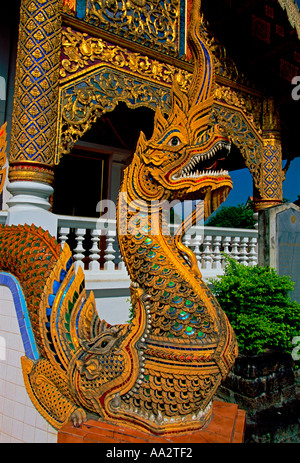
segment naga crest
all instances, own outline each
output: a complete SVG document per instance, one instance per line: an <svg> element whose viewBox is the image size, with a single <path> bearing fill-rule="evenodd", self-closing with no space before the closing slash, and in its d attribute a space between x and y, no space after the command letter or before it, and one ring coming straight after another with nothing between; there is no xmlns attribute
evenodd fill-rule
<svg viewBox="0 0 300 463"><path fill-rule="evenodd" d="M226 378L237 356L236 338L226 316L202 279L193 253L182 245L179 238L166 233L166 224L156 219L157 210L149 216L143 207L155 200L186 199L204 199L206 218L225 198L233 185L228 173L222 170L222 163L230 149L230 141L223 127L212 123L211 116L213 104L214 72L213 58L199 35L200 11L201 2L196 0L193 5L189 34L189 43L194 59L194 72L188 92L184 94L175 79L172 90L172 109L166 118L158 108L156 112L154 132L149 142L141 133L133 160L126 170L120 190L117 223L119 246L131 280L131 299L134 316L130 324L111 326L99 318L93 294L86 298L83 270L75 272L68 246L63 249L46 234L33 226L0 227L0 238L4 248L0 258L0 268L15 274L23 287L33 334L39 354L38 358L22 358L25 385L35 407L57 429L70 419L79 426L89 413L94 418L158 434L185 432L202 428L212 417L212 399L222 379ZM120 233L120 224L127 224L127 233ZM132 202L141 205L139 212L132 208Z"/></svg>
<svg viewBox="0 0 300 463"><path fill-rule="evenodd" d="M177 199L181 200L196 199L203 199L205 203L205 218L209 217L226 198L232 187L232 181L227 171L223 169L224 162L231 148L231 143L224 127L212 121L212 112L214 100L214 94L215 74L213 57L199 35L200 13L200 1L194 1L191 16L188 41L194 60L194 73L187 93L183 92L175 78L173 83L171 95L171 109L169 114L166 118L159 107L156 110L153 135L148 142L141 132L131 170L134 166L136 170L134 186L140 197L146 200ZM133 191L132 197L136 196Z"/></svg>

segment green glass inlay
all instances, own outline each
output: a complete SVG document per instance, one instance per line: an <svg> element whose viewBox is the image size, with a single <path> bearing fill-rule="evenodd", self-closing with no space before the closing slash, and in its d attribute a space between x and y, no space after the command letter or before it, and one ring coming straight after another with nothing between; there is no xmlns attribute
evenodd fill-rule
<svg viewBox="0 0 300 463"><path fill-rule="evenodd" d="M205 308L203 307L198 306L196 311L199 313L200 313L204 312Z"/></svg>
<svg viewBox="0 0 300 463"><path fill-rule="evenodd" d="M168 313L172 315L176 313L177 311L177 309L172 307L171 306L168 310Z"/></svg>

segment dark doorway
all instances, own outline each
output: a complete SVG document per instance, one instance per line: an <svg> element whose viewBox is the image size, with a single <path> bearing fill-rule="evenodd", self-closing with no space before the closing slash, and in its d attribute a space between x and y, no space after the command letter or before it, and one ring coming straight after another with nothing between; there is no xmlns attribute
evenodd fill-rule
<svg viewBox="0 0 300 463"><path fill-rule="evenodd" d="M135 150L140 131L144 132L147 138L151 137L153 131L154 111L144 107L133 109L128 108L125 103L120 102L113 112L105 114L95 122L91 128L74 147L70 154L64 155L56 169L53 200L53 213L64 215L90 217L99 217L98 203L103 199L108 199L112 177L112 161L122 152L122 163L126 166L130 161Z"/></svg>
<svg viewBox="0 0 300 463"><path fill-rule="evenodd" d="M72 153L63 157L60 164L56 167L53 203L53 213L74 216L95 217L99 217L99 213L97 213L97 205L106 194L108 178L104 174L107 169L107 156L102 156L98 153L92 153L77 149L73 149Z"/></svg>

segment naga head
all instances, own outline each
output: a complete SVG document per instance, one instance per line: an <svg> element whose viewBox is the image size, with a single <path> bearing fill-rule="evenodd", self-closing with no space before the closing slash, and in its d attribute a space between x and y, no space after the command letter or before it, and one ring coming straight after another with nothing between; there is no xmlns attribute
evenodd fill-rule
<svg viewBox="0 0 300 463"><path fill-rule="evenodd" d="M164 199L171 200L204 199L206 216L210 215L226 198L232 187L232 181L227 171L223 169L224 161L230 151L231 143L228 134L223 126L212 121L212 110L214 99L214 62L210 52L199 35L199 29L200 1L194 1L189 32L189 44L195 63L193 76L187 93L181 89L176 79L173 83L171 97L171 110L168 117L164 116L160 108L156 110L154 125L154 131L151 139L147 141L143 133L140 134L135 157L135 162L139 165L138 180L135 184L143 199Z"/></svg>

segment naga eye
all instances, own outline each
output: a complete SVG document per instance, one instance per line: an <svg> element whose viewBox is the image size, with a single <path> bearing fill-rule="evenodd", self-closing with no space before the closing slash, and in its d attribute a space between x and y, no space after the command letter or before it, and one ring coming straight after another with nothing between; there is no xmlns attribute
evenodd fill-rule
<svg viewBox="0 0 300 463"><path fill-rule="evenodd" d="M108 345L108 341L102 341L101 346L101 348L103 348L107 346Z"/></svg>
<svg viewBox="0 0 300 463"><path fill-rule="evenodd" d="M173 146L175 147L180 145L181 143L180 139L177 137L172 137L168 144L168 145Z"/></svg>

